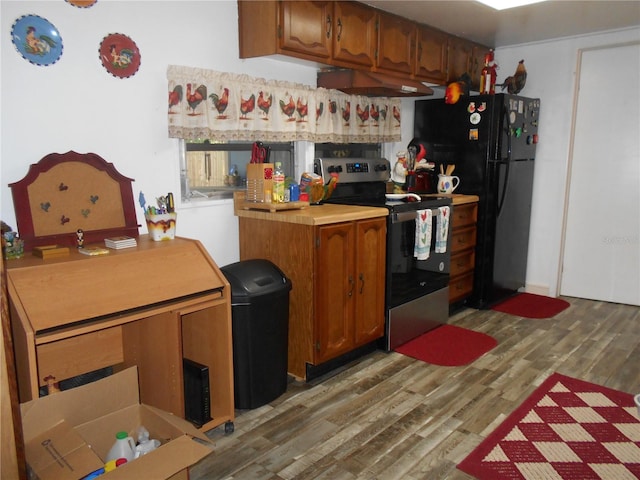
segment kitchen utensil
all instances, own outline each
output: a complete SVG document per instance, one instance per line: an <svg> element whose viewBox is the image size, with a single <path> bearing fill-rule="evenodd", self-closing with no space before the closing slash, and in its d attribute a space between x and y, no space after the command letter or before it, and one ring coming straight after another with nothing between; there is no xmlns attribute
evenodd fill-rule
<svg viewBox="0 0 640 480"><path fill-rule="evenodd" d="M409 146L408 148L407 161L407 170L410 172L414 171L415 167L417 152L417 147L415 146Z"/></svg>
<svg viewBox="0 0 640 480"><path fill-rule="evenodd" d="M445 175L449 175L450 176L452 175L454 170L455 170L455 165L447 165L445 173Z"/></svg>
<svg viewBox="0 0 640 480"><path fill-rule="evenodd" d="M268 159L270 152L269 147L265 147L262 142L254 142L252 149L251 159L250 163L268 163Z"/></svg>

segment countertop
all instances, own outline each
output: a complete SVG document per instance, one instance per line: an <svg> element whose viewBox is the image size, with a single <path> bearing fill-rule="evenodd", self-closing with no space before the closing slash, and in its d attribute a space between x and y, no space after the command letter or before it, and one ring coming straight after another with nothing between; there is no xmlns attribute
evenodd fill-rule
<svg viewBox="0 0 640 480"><path fill-rule="evenodd" d="M385 217L389 214L387 208L330 204L312 205L301 208L277 211L273 212L266 210L252 209L250 203L244 201L245 192L235 192L234 197L234 212L237 217L245 218L258 219L307 225L323 225L341 222L374 218ZM433 194L424 196L443 196L450 197L454 206L478 201L478 197L474 195L452 194L445 195Z"/></svg>
<svg viewBox="0 0 640 480"><path fill-rule="evenodd" d="M373 207L329 204L311 205L301 208L272 212L265 210L260 210L250 209L250 202L244 202L244 192L236 192L234 196L234 212L236 216L243 218L259 219L307 225L321 225L372 218L384 217L388 216L388 209L380 207Z"/></svg>

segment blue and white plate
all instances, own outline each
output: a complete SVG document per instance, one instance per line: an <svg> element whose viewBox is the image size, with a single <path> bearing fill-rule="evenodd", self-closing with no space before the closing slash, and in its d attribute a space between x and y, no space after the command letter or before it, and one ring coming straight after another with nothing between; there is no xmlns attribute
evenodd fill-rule
<svg viewBox="0 0 640 480"><path fill-rule="evenodd" d="M23 58L35 65L46 66L54 64L62 55L63 47L62 39L57 29L48 20L36 15L24 15L16 20L13 25L11 34L14 45Z"/></svg>

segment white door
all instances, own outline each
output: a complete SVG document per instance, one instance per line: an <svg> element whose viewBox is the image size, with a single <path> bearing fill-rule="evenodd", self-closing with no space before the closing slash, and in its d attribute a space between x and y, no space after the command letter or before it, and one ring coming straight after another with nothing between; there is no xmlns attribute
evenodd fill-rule
<svg viewBox="0 0 640 480"><path fill-rule="evenodd" d="M630 44L582 51L578 93L570 173L563 260L560 291L562 295L636 305L640 305L640 58L640 44Z"/></svg>

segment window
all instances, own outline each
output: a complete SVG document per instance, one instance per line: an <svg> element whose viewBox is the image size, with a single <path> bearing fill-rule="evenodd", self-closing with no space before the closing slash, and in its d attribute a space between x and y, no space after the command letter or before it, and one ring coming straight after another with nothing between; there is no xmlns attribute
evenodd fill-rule
<svg viewBox="0 0 640 480"><path fill-rule="evenodd" d="M183 156L181 160L181 191L183 202L199 198L231 198L235 190L244 190L246 186L246 165L250 162L253 143L249 142L216 142L208 140L194 141L187 141L181 140L181 151ZM269 163L281 162L286 176L294 177L294 142L285 143L264 143L270 150Z"/></svg>

